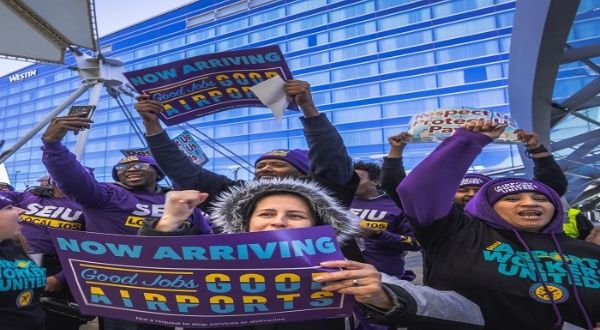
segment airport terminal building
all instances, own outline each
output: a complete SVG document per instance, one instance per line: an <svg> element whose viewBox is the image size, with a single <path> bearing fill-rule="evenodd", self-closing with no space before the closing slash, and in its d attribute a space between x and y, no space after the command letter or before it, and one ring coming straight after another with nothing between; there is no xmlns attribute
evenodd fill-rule
<svg viewBox="0 0 600 330"><path fill-rule="evenodd" d="M145 68L203 54L270 45L279 45L295 78L308 81L312 87L313 97L320 111L326 114L341 134L353 159L379 162L388 149L387 137L406 130L412 115L441 108L473 107L508 113L508 66L515 1L489 0L240 0L211 1L199 0L100 38L101 53L106 57L120 59L126 71ZM211 145L217 140L216 150L201 143L209 159L204 168L243 180L252 176L247 170L237 168L230 155L233 153L251 163L262 153L275 148L306 148L298 112L287 112L281 121L276 121L268 108L237 108L189 121L194 130L185 125L168 127L168 132L173 137L186 129ZM78 88L81 82L76 71L67 68L75 62L68 54L65 65L36 64L0 78L0 137L8 147ZM144 147L116 100L103 91L99 101L83 158L83 163L96 169L95 174L100 181L111 181L111 167L123 156L120 150ZM4 163L12 180L19 190L46 173L41 160L41 132ZM570 44L597 43L600 36L600 2L593 0L582 0L569 37ZM474 165L475 171L510 167L522 163L516 147L505 144L494 144L486 148ZM566 97L594 78L578 63L562 67L553 93L556 98ZM411 144L405 149L404 162L407 169L413 168L436 144ZM556 134L568 134L582 123L566 121L558 128ZM134 98L124 95L124 100L141 126L140 118L133 109ZM89 93L79 98L75 104L88 104ZM72 148L76 139L70 134L66 144Z"/></svg>

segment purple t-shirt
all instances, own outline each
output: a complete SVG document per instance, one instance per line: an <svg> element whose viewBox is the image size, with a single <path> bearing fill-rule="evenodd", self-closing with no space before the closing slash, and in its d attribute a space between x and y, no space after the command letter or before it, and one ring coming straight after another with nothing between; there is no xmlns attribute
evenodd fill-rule
<svg viewBox="0 0 600 330"><path fill-rule="evenodd" d="M82 208L80 205L66 198L46 197L40 196L28 191L24 192L14 192L2 193L9 196L16 202L16 206L26 211L20 216L21 232L26 238L29 249L28 253L56 253L47 228L52 228L74 230L85 230L85 223Z"/></svg>
<svg viewBox="0 0 600 330"><path fill-rule="evenodd" d="M55 143L49 143L43 140L43 163L61 191L71 199L77 202L83 207L83 211L86 221L86 231L130 235L136 235L144 217L160 217L163 213L165 197L165 193L161 191L153 192L142 190L128 189L118 184L106 183L100 183L77 161L75 155L59 142ZM189 220L194 226L198 227L200 233L210 233L210 226L200 210L196 209Z"/></svg>
<svg viewBox="0 0 600 330"><path fill-rule="evenodd" d="M379 270L393 276L402 277L405 271L404 266L404 253L407 251L418 251L420 247L414 235L411 227L403 215L401 211L390 197L386 195L381 195L370 199L354 198L350 209L353 213L361 218L361 227L367 229L378 231L380 233L364 239L365 250L363 251L366 261L374 266Z"/></svg>

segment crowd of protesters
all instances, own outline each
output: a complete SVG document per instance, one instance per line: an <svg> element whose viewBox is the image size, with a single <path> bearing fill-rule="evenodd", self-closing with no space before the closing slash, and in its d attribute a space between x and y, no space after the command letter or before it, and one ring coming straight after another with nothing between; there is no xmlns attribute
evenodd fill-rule
<svg viewBox="0 0 600 330"><path fill-rule="evenodd" d="M0 183L0 267L3 274L26 268L28 288L12 290L8 279L2 279L0 298L0 329L77 329L93 317L82 315L72 303L72 297L47 228L56 228L122 235L164 236L183 235L226 234L332 225L346 260L330 260L320 267L338 269L315 278L325 291L352 295L357 304L352 317L255 326L244 329L391 329L399 327L423 329L560 329L566 323L590 330L600 326L600 232L577 210L564 205L567 179L550 152L540 144L535 133L517 129L516 133L534 164L534 178L492 178L479 173L466 173L483 148L504 132L505 125L482 120L468 122L427 156L407 176L402 156L411 134L402 133L387 138L391 149L381 165L352 161L338 132L324 114L319 113L313 101L308 82L290 79L283 87L288 97L299 106L308 150L270 150L256 159L254 181L232 180L193 163L169 137L158 119L163 105L142 94L135 105L146 129L145 139L153 156L127 156L112 167L113 183L98 182L93 173L61 142L68 132L90 128L92 120L81 114L54 118L42 136L43 161L49 175L39 180L39 185L17 193L10 184ZM101 316L101 330L174 329ZM417 276L403 261L408 251L419 251L423 256L423 286L411 283ZM158 185L164 177L169 177L177 191Z"/></svg>

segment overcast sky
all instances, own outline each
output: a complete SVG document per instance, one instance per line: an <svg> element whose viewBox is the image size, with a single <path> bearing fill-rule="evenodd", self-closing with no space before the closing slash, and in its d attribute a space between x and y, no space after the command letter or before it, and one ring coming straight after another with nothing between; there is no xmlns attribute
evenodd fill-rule
<svg viewBox="0 0 600 330"><path fill-rule="evenodd" d="M97 0L95 1L99 35L101 37L123 28L134 24L172 9L194 1L192 0ZM31 65L30 62L0 59L0 77L26 66Z"/></svg>

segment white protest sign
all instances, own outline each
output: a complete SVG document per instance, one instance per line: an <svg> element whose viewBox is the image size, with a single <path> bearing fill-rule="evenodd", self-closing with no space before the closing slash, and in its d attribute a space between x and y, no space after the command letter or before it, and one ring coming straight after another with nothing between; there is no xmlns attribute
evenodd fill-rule
<svg viewBox="0 0 600 330"><path fill-rule="evenodd" d="M279 76L275 76L249 88L261 102L272 110L276 119L282 119L283 111L288 108L289 103L284 89L285 81Z"/></svg>
<svg viewBox="0 0 600 330"><path fill-rule="evenodd" d="M452 135L456 128L462 127L464 123L481 119L481 118L500 123L507 123L508 126L504 132L495 142L511 143L518 141L513 131L518 128L517 124L511 119L509 114L482 109L460 107L458 108L451 108L439 109L435 111L422 113L414 115L409 124L409 128L408 132L414 136L412 142L439 142Z"/></svg>

